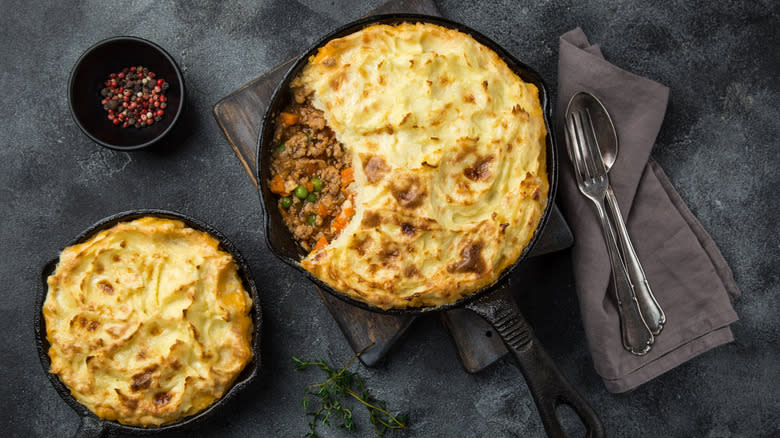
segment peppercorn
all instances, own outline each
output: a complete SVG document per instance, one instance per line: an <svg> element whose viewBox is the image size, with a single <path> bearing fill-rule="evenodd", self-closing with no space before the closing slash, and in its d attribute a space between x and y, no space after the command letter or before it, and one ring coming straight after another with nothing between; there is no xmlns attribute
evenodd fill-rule
<svg viewBox="0 0 780 438"><path fill-rule="evenodd" d="M123 68L120 72L110 73L100 92L101 104L108 113L110 121L115 125L140 128L151 125L162 120L167 106L165 92L170 87L163 77L155 79L157 74L140 65Z"/></svg>

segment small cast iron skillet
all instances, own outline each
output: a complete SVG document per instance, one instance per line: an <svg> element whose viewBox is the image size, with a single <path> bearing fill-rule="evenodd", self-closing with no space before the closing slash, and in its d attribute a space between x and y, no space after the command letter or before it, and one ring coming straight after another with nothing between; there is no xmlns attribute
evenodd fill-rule
<svg viewBox="0 0 780 438"><path fill-rule="evenodd" d="M69 389L56 375L49 373L51 363L48 353L50 345L47 338L42 309L48 290L47 278L55 271L59 256L46 264L42 272L40 286L36 298L34 320L35 339L39 357L44 371L58 393L82 419L80 425L74 436L83 438L104 436L110 432L135 435L148 435L158 433L186 430L214 415L254 379L259 374L261 362L260 345L262 319L261 314L260 298L248 265L232 243L223 235L211 226L191 217L171 211L150 209L123 212L103 219L78 235L67 246L84 242L100 231L110 228L120 222L125 222L145 216L152 216L180 220L193 229L206 232L221 242L219 248L232 255L238 267L238 273L245 288L254 301L251 316L254 324L252 345L253 358L246 366L226 393L204 410L196 414L173 423L145 428L136 426L124 425L117 422L100 419L72 396Z"/></svg>
<svg viewBox="0 0 780 438"><path fill-rule="evenodd" d="M517 60L501 47L483 35L463 25L439 17L408 14L391 14L368 17L346 25L326 36L298 58L276 88L263 118L258 141L258 180L264 215L266 243L272 252L283 261L299 270L324 291L360 308L383 314L413 315L464 307L470 309L484 318L494 327L517 360L528 384L540 414L545 429L549 436L558 437L565 436L554 410L560 405L565 404L573 408L585 425L588 437L599 437L604 435L603 427L597 415L560 372L534 335L530 327L519 311L508 286L508 274L525 259L540 236L553 204L557 180L557 157L550 121L551 107L549 93L540 76L530 68ZM278 209L276 197L269 191L270 167L275 118L291 99L289 88L290 83L300 72L311 56L331 39L339 38L376 24L397 24L402 22L426 22L458 30L470 35L476 40L496 52L519 77L537 86L548 132L546 141L547 165L550 187L546 209L529 245L514 264L501 273L496 283L448 305L422 308L382 310L339 293L303 269L299 262L306 252L295 240L284 224Z"/></svg>

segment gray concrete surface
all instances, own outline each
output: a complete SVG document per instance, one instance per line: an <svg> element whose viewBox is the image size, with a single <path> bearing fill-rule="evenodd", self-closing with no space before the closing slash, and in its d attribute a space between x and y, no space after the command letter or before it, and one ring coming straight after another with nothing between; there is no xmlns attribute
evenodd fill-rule
<svg viewBox="0 0 780 438"><path fill-rule="evenodd" d="M220 98L302 50L326 32L370 11L382 0L259 2L32 2L0 1L0 287L0 436L69 436L77 429L78 417L56 394L40 366L32 338L33 299L42 266L75 234L104 216L135 208L166 208L195 216L223 231L247 258L263 294L265 324L262 377L217 417L183 436L302 436L308 428L300 402L302 390L320 375L294 371L290 356L322 357L339 364L348 360L352 353L310 284L271 255L264 246L259 198L211 115L211 108ZM555 89L558 35L580 25L611 62L671 87L670 106L653 154L723 251L744 294L734 305L741 319L732 327L737 341L706 353L628 394L607 394L591 364L574 295L568 252L546 257L531 267L550 274L550 285L519 298L524 311L554 359L600 414L611 437L752 437L780 435L779 267L778 214L780 210L778 76L780 69L778 3L767 1L670 1L519 2L490 0L478 2L439 1L443 15L481 31L540 72ZM410 431L390 436L426 437L453 436L544 436L531 397L516 366L507 359L476 375L466 374L457 361L453 344L435 316L420 319L380 367L360 370L378 395L410 415ZM101 39L125 34L149 38L166 48L183 67L189 91L187 112L168 142L151 150L123 154L101 148L83 136L71 119L65 96L69 70L84 49ZM321 429L322 436L372 436L361 412L358 432L352 435L338 429ZM576 432L571 415L565 421Z"/></svg>

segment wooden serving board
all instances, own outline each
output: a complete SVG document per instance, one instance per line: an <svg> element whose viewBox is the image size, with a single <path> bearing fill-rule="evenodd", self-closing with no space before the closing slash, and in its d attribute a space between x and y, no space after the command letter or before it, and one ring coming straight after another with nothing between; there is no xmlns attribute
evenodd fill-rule
<svg viewBox="0 0 780 438"><path fill-rule="evenodd" d="M213 108L213 114L254 185L258 186L256 164L258 139L262 117L276 86L293 63L291 59L245 85L219 101ZM407 316L392 316L370 312L353 306L317 289L324 303L337 322L352 349L357 352L374 343L372 347L360 356L360 360L367 366L375 365L384 358L393 345L406 331L417 317ZM465 369L470 372L477 372L501 357L507 352L500 338L492 335L492 328L479 317L467 310L442 311L442 321L450 332L458 351L458 356ZM572 234L559 211L554 207L548 226L536 246L532 256L568 248L573 242ZM439 12L433 0L391 0L373 11L369 15L388 13L414 13L439 16Z"/></svg>

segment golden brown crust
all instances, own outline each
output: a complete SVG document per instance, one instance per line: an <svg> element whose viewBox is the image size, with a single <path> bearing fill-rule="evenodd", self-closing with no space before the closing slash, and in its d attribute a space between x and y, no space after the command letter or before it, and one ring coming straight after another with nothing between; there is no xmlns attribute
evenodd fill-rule
<svg viewBox="0 0 780 438"><path fill-rule="evenodd" d="M145 216L134 221L120 223L95 235L86 242L66 248L61 254L56 270L48 279L49 288L43 309L50 349L51 369L69 388L73 397L101 418L136 426L155 426L175 421L201 411L223 395L251 358L252 321L250 315L253 300L242 285L233 257L218 248L219 242L208 234L187 227L181 221Z"/></svg>
<svg viewBox="0 0 780 438"><path fill-rule="evenodd" d="M321 110L340 142L351 152L355 171L355 216L340 236L326 247L303 258L302 266L338 291L381 308L399 308L448 304L495 281L500 273L517 259L531 238L546 207L548 188L545 151L546 130L536 86L522 81L496 54L464 33L432 24L406 23L395 25L375 25L325 44L310 60L292 86L306 88L315 107Z"/></svg>

